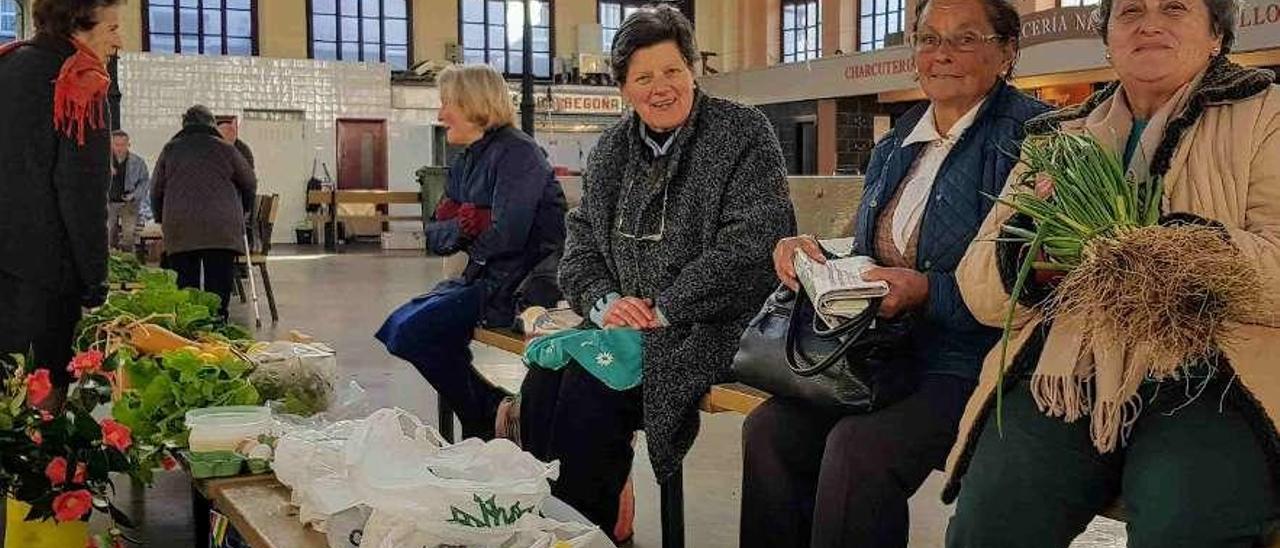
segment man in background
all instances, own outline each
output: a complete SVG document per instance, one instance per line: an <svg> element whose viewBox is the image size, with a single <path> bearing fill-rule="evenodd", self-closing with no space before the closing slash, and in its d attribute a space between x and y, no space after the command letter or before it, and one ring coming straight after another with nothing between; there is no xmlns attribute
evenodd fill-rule
<svg viewBox="0 0 1280 548"><path fill-rule="evenodd" d="M241 154L248 163L251 168L255 168L254 156L249 146L238 138L238 121L232 117L218 121L217 126L219 132L227 142L232 144Z"/></svg>
<svg viewBox="0 0 1280 548"><path fill-rule="evenodd" d="M125 131L117 130L112 133L112 180L109 188L108 223L108 241L111 248L130 253L135 252L138 244L138 229L150 215L148 202L149 186L149 173L145 160L130 151L130 136Z"/></svg>

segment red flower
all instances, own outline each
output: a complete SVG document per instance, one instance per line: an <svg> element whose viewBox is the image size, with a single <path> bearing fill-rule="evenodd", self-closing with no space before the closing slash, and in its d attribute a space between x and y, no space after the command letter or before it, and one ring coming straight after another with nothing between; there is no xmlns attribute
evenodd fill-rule
<svg viewBox="0 0 1280 548"><path fill-rule="evenodd" d="M78 463L72 481L74 484L78 484L82 485L85 483L87 475L87 466L83 463Z"/></svg>
<svg viewBox="0 0 1280 548"><path fill-rule="evenodd" d="M39 411L40 415L41 421L46 423L54 421L54 416L47 411L43 409Z"/></svg>
<svg viewBox="0 0 1280 548"><path fill-rule="evenodd" d="M166 471L170 471L174 470L178 467L178 463L176 459L170 455L165 455L161 462L162 467Z"/></svg>
<svg viewBox="0 0 1280 548"><path fill-rule="evenodd" d="M50 461L45 470L45 474L53 486L58 486L64 484L66 480L67 468L68 464L65 458L61 457L56 457Z"/></svg>
<svg viewBox="0 0 1280 548"><path fill-rule="evenodd" d="M53 500L53 508L57 522L67 522L79 520L91 511L92 505L92 497L89 491L83 489L60 494Z"/></svg>
<svg viewBox="0 0 1280 548"><path fill-rule="evenodd" d="M72 359L67 370L72 373L76 379L80 379L85 373L96 373L100 371L105 357L101 351L95 349L79 354Z"/></svg>
<svg viewBox="0 0 1280 548"><path fill-rule="evenodd" d="M106 419L101 423L104 444L117 450L122 453L126 451L132 444L131 433L129 428L111 419Z"/></svg>
<svg viewBox="0 0 1280 548"><path fill-rule="evenodd" d="M26 381L28 394L27 399L30 404L34 406L39 405L47 399L51 393L53 388L50 376L50 372L46 369L39 369L27 376Z"/></svg>
<svg viewBox="0 0 1280 548"><path fill-rule="evenodd" d="M37 430L33 429L28 431L28 435L35 445L39 446L43 444L43 438L41 432Z"/></svg>

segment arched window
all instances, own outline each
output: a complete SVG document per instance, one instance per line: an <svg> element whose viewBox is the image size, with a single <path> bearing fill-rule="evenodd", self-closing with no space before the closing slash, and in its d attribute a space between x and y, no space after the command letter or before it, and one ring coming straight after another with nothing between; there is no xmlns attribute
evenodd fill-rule
<svg viewBox="0 0 1280 548"><path fill-rule="evenodd" d="M386 62L394 70L407 70L411 62L411 11L408 0L309 0L309 12L310 56L315 59L375 62Z"/></svg>
<svg viewBox="0 0 1280 548"><path fill-rule="evenodd" d="M468 63L487 63L509 76L523 75L524 19L524 0L460 0L460 30L464 61ZM533 73L535 77L546 79L551 77L553 52L552 42L553 8L551 0L529 0L533 5L532 31Z"/></svg>
<svg viewBox="0 0 1280 548"><path fill-rule="evenodd" d="M201 54L208 55L238 55L245 56L257 54L257 0L143 0L144 50L161 53Z"/></svg>

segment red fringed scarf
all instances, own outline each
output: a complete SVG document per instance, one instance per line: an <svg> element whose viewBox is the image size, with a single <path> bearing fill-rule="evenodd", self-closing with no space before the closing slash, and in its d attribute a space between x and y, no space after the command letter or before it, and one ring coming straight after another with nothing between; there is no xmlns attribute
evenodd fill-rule
<svg viewBox="0 0 1280 548"><path fill-rule="evenodd" d="M76 138L79 145L84 145L86 129L99 129L105 125L105 103L110 85L110 77L101 58L77 39L70 38L77 51L65 61L54 84L54 102L53 123L56 130L63 132L66 136ZM1 56L29 42L12 42L0 47Z"/></svg>

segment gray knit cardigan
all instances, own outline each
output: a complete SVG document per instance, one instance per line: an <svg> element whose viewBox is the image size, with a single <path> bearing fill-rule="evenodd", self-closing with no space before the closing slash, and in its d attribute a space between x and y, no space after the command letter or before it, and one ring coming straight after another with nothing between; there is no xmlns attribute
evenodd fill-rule
<svg viewBox="0 0 1280 548"><path fill-rule="evenodd" d="M777 283L770 256L777 240L795 233L795 218L788 191L784 159L772 126L760 110L697 93L692 113L669 153L659 160L641 140L638 116L633 114L604 132L591 154L585 173L583 204L567 214L568 237L560 271L560 284L571 304L586 317L597 300L611 292L653 300L671 326L645 332L643 374L644 425L651 461L660 482L676 471L698 432L697 404L712 384L729 380L731 363L744 327ZM618 232L652 237L648 240L624 237Z"/></svg>

